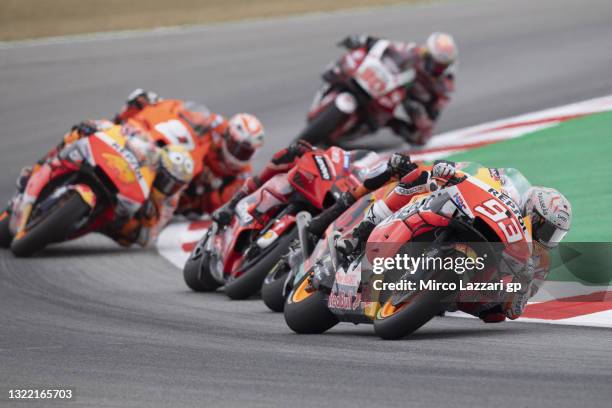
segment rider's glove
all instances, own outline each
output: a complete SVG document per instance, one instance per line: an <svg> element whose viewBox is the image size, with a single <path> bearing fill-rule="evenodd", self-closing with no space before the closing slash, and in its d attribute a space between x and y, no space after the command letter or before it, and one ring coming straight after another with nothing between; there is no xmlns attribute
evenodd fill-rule
<svg viewBox="0 0 612 408"><path fill-rule="evenodd" d="M313 146L308 142L303 140L299 140L289 146L287 150L288 150L288 154L294 157L302 156L304 154L308 152L313 150Z"/></svg>
<svg viewBox="0 0 612 408"><path fill-rule="evenodd" d="M16 186L19 193L23 193L31 176L33 171L31 166L27 166L22 168L16 183Z"/></svg>
<svg viewBox="0 0 612 408"><path fill-rule="evenodd" d="M239 201L248 195L245 191L240 190L234 194L231 200L221 207L214 211L212 215L212 219L221 227L229 225L235 213L235 208Z"/></svg>
<svg viewBox="0 0 612 408"><path fill-rule="evenodd" d="M392 173L397 176L401 177L409 173L414 170L418 167L416 164L412 163L409 154L395 153L388 159L388 166Z"/></svg>
<svg viewBox="0 0 612 408"><path fill-rule="evenodd" d="M439 161L433 166L432 171L432 176L436 178L441 178L446 180L450 179L454 176L456 172L454 164L452 162L444 161Z"/></svg>
<svg viewBox="0 0 612 408"><path fill-rule="evenodd" d="M220 208L213 212L212 217L213 221L214 221L221 227L225 226L230 224L233 217L234 213L233 209L226 205Z"/></svg>

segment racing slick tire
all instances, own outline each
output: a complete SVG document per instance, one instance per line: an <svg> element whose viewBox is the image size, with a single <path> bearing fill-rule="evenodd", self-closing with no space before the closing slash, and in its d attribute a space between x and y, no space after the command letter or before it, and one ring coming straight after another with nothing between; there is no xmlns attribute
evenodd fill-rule
<svg viewBox="0 0 612 408"><path fill-rule="evenodd" d="M391 297L381 306L376 315L374 321L374 330L377 335L386 340L394 340L401 339L413 333L443 311L445 306L443 302L445 298L452 295L455 291L437 291L429 290L420 292L407 302L397 306L394 306L391 301ZM458 282L458 275L453 270L444 275L443 279L435 279L439 282Z"/></svg>
<svg viewBox="0 0 612 408"><path fill-rule="evenodd" d="M262 285L261 292L263 302L272 312L283 312L286 298L283 293L287 276L290 271L287 270L285 262L279 261L267 275Z"/></svg>
<svg viewBox="0 0 612 408"><path fill-rule="evenodd" d="M222 285L212 276L210 268L210 255L203 249L207 239L206 237L201 240L191 253L183 269L183 276L186 284L193 292L212 292Z"/></svg>
<svg viewBox="0 0 612 408"><path fill-rule="evenodd" d="M330 103L322 112L307 123L307 125L296 139L297 140L304 140L315 146L323 144L331 144L330 135L346 120L349 115L341 111L334 103Z"/></svg>
<svg viewBox="0 0 612 408"><path fill-rule="evenodd" d="M0 214L0 248L9 248L13 237L10 231L9 226L10 216L8 211L4 211L4 212Z"/></svg>
<svg viewBox="0 0 612 408"><path fill-rule="evenodd" d="M41 250L49 244L66 239L66 232L72 229L77 222L78 222L91 211L91 207L84 201L79 194L73 193L62 203L58 206L54 208L40 221L30 229L26 229L26 234L20 237L14 237L11 244L11 250L16 257L27 257Z"/></svg>
<svg viewBox="0 0 612 408"><path fill-rule="evenodd" d="M280 236L276 242L270 247L265 249L262 253L251 260L247 261L247 265L243 268L243 272L239 277L227 282L225 286L225 292L228 297L234 300L239 300L246 299L260 292L263 283L266 276L278 260L288 251L290 243L297 238L297 227L292 227L291 231Z"/></svg>
<svg viewBox="0 0 612 408"><path fill-rule="evenodd" d="M284 309L284 314L285 320L290 329L299 334L319 334L323 333L336 325L339 321L335 315L331 312L327 306L327 297L323 292L316 290L309 292L307 289L309 276L307 274L301 281L290 293L287 298Z"/></svg>

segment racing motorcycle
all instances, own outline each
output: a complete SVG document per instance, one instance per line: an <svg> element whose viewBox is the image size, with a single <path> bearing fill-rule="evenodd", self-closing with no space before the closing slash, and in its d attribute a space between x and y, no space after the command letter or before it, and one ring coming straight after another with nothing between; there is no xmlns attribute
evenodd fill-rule
<svg viewBox="0 0 612 408"><path fill-rule="evenodd" d="M264 278L275 263L287 250L291 241L297 237L296 214L302 210L315 214L332 205L341 193L348 191L361 183L368 167L380 160L375 153L367 153L356 162L355 152L347 152L337 147L305 153L289 173L276 175L252 194L239 201L235 209L235 215L229 225L221 229L215 222L193 250L184 267L184 278L188 287L195 291L213 291L224 284L227 296L233 299L245 299L260 291Z"/></svg>
<svg viewBox="0 0 612 408"><path fill-rule="evenodd" d="M455 304L461 311L462 299L467 306L476 299L461 291L461 281L475 281L492 282L499 277L497 265L512 263L508 259L520 260L519 265L526 263L530 255L531 239L528 220L523 218L517 205L501 191L501 185L491 178L464 175L453 181L453 186L441 188L436 192L414 197L411 202L376 226L369 238L365 250L340 263L335 250L335 235L329 239L324 254L318 254L319 259L311 261L309 270L297 278L285 304L284 317L289 327L297 333L323 333L341 321L356 323L373 323L376 334L385 339L399 339L411 334L441 312ZM392 257L402 248L410 247L410 243L417 244L411 255L425 254L452 258L467 257L486 260L486 269L459 274L453 269L422 267L409 271L388 270L377 276L369 266L373 255ZM401 285L392 290L375 290L374 281L382 278L385 282L396 283L406 280L446 284L437 290L418 285L411 289ZM512 272L515 263L504 269ZM511 258L502 255L511 251Z"/></svg>
<svg viewBox="0 0 612 408"><path fill-rule="evenodd" d="M323 238L319 240L313 248L306 229L311 217L309 213L304 212L298 213L296 221L299 240L298 245L291 246L285 256L275 264L266 277L262 285L261 294L265 305L274 312L283 312L287 295L291 292L294 280L299 280L313 265L319 259L325 256L327 245L327 239L335 232L345 233L361 222L375 201L383 199L397 186L398 182L392 182L362 197L338 217L326 230Z"/></svg>
<svg viewBox="0 0 612 408"><path fill-rule="evenodd" d="M316 96L307 116L307 125L297 138L305 140L314 145L335 145L341 140L374 132L381 127L386 126L391 119L410 123L411 119L402 104L407 95L406 87L415 79L416 73L414 69L403 69L399 66L396 52L389 41L380 39L369 51L364 47L353 50L344 55L324 77L326 83Z"/></svg>
<svg viewBox="0 0 612 408"><path fill-rule="evenodd" d="M13 199L9 208L0 215L0 243L4 246L9 246L16 256L25 257L41 250L50 244L74 239L90 232L101 231L120 217L124 219L133 216L147 199L156 173L155 168L141 163L126 144L127 140L119 124L68 145L53 159L43 164L29 179L24 192Z"/></svg>

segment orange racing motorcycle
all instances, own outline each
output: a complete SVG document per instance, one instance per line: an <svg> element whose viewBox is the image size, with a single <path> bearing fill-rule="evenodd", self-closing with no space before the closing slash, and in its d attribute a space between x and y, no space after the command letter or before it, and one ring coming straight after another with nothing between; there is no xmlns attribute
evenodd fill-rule
<svg viewBox="0 0 612 408"><path fill-rule="evenodd" d="M139 162L135 153L129 149L121 125L115 125L68 145L53 159L45 163L30 177L23 193L15 196L8 208L0 216L0 244L11 249L16 256L29 256L41 250L50 244L74 239L91 232L101 232L119 218L126 219L134 215L148 198L156 172L155 168Z"/></svg>

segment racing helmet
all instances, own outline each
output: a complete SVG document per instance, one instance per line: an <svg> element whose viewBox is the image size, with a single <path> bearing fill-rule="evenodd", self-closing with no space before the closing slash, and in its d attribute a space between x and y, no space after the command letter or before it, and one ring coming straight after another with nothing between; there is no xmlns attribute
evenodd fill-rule
<svg viewBox="0 0 612 408"><path fill-rule="evenodd" d="M170 196L178 192L184 186L190 182L193 177L194 169L194 162L192 156L186 148L180 145L167 145L160 149L160 154L157 173L153 185L154 187L165 195Z"/></svg>
<svg viewBox="0 0 612 408"><path fill-rule="evenodd" d="M556 190L551 188L539 187L531 187L526 193L524 207L525 215L529 215L531 220L533 240L548 248L555 248L565 236L569 230L571 225L572 215L571 205L565 196Z"/></svg>
<svg viewBox="0 0 612 408"><path fill-rule="evenodd" d="M247 165L254 154L263 145L264 135L264 129L262 124L255 116L245 113L240 113L235 115L230 119L228 127L223 136L222 150L225 161L233 168L240 169Z"/></svg>
<svg viewBox="0 0 612 408"><path fill-rule="evenodd" d="M426 46L428 53L425 59L425 69L431 74L435 76L439 76L448 71L450 67L454 64L458 56L458 49L454 39L450 34L439 32L434 32L427 38Z"/></svg>

